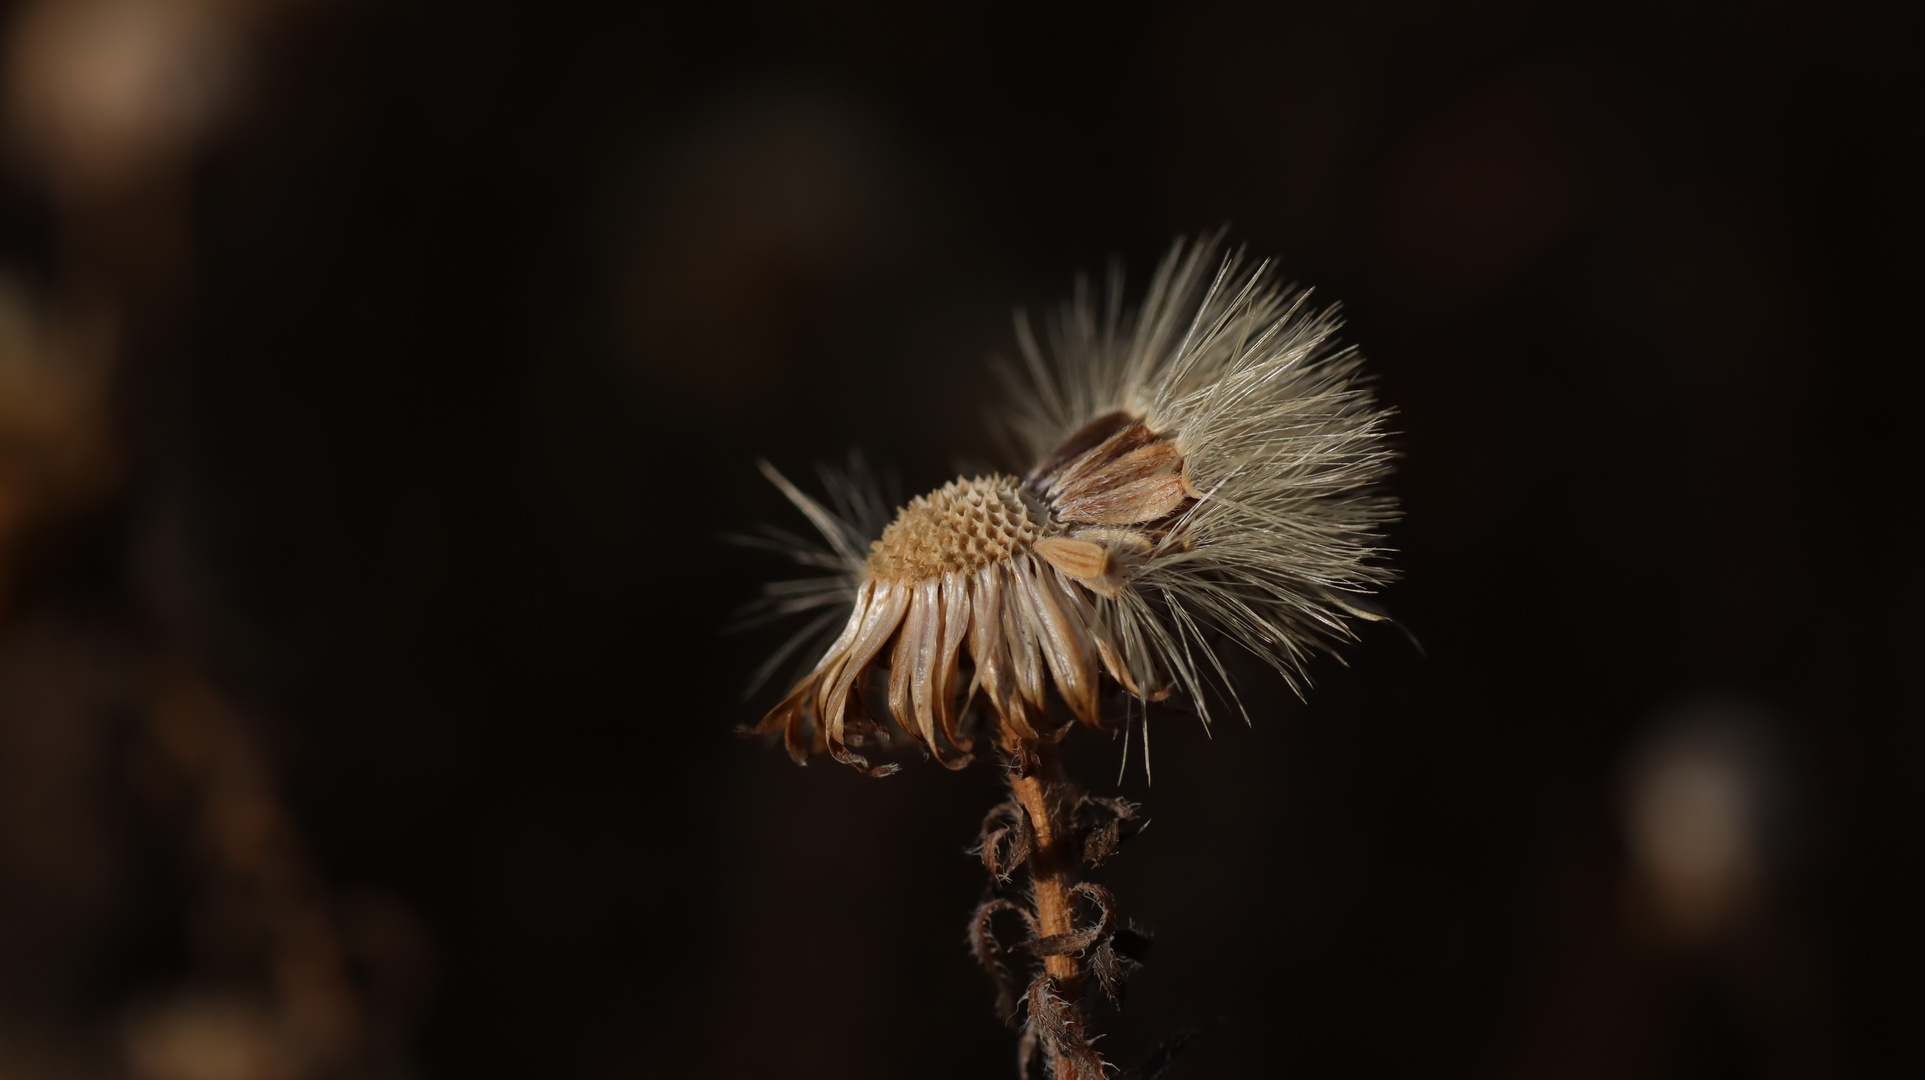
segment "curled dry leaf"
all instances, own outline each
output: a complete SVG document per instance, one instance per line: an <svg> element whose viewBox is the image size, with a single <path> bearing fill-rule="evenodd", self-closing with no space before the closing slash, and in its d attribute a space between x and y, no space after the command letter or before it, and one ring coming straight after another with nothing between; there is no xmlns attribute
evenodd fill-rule
<svg viewBox="0 0 1925 1080"><path fill-rule="evenodd" d="M1015 871L1027 861L1034 845L1034 835L1020 806L1015 801L1006 801L993 808L986 817L981 828L977 847L985 868L997 883L1007 883Z"/></svg>
<svg viewBox="0 0 1925 1080"><path fill-rule="evenodd" d="M1003 898L990 898L978 906L971 920L969 938L972 954L980 965L989 973L997 988L997 1014L1006 1023L1013 1023L1016 1011L1015 985L1007 967L1002 961L1003 950L994 933L992 922L997 914L1014 913L1022 919L1031 939L1036 935L1035 919L1027 909L1011 900Z"/></svg>

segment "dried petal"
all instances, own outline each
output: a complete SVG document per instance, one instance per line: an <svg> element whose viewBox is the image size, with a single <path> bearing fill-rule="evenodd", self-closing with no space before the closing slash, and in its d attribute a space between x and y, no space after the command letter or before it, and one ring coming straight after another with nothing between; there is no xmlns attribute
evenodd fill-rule
<svg viewBox="0 0 1925 1080"><path fill-rule="evenodd" d="M955 700L960 682L960 655L971 624L969 591L962 578L955 571L945 572L941 585L942 630L938 652L934 660L932 692L932 701L941 731L950 744L966 754L972 748L973 738L959 731L959 710Z"/></svg>
<svg viewBox="0 0 1925 1080"><path fill-rule="evenodd" d="M885 582L878 590L867 610L860 629L832 684L825 682L817 696L817 724L826 728L828 750L837 760L868 770L867 761L848 752L843 736L844 716L852 689L859 693L860 680L899 626L909 606L908 590L890 587Z"/></svg>
<svg viewBox="0 0 1925 1080"><path fill-rule="evenodd" d="M1039 716L1044 712L1044 700L1041 614L1035 610L1033 598L1024 586L1020 572L1012 565L1004 568L1004 593L1003 626L1021 699L1029 704Z"/></svg>
<svg viewBox="0 0 1925 1080"><path fill-rule="evenodd" d="M1018 593L1024 597L1042 633L1043 654L1060 693L1075 715L1087 724L1098 724L1096 691L1095 650L1084 622L1066 614L1063 593L1054 587L1054 573L1040 568L1032 561L1024 560L1017 563Z"/></svg>

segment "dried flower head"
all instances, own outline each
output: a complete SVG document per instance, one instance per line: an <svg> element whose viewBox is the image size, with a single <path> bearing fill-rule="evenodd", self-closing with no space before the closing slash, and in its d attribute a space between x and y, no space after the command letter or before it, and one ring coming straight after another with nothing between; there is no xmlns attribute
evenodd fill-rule
<svg viewBox="0 0 1925 1080"><path fill-rule="evenodd" d="M947 766L958 767L990 748L1017 755L1061 737L1071 724L1051 722L1045 694L1049 683L1080 722L1103 727L1100 701L1107 686L1146 704L1181 691L1208 720L1205 682L1229 680L1206 629L1261 656L1298 688L1309 651L1351 637L1350 618L1375 618L1363 600L1390 576L1376 558L1395 503L1376 489L1392 463L1380 408L1359 373L1360 356L1331 342L1340 322L1334 309L1311 311L1306 292L1277 287L1264 263L1251 268L1233 253L1211 273L1216 244L1179 242L1160 265L1138 310L1124 310L1120 275L1112 273L1100 312L1083 287L1050 326L1048 356L1018 318L1023 366L1008 370L1008 431L1033 464L1025 474L959 478L903 506L878 534L882 506L860 475L828 475L833 512L764 465L764 470L828 540L828 551L783 535L775 546L836 575L770 586L763 604L773 614L832 607L773 661L773 666L852 604L839 637L756 729L783 737L798 762L824 750L846 764L881 773L851 749L885 736L863 701L868 674L878 663L888 667L888 707L898 724Z"/></svg>

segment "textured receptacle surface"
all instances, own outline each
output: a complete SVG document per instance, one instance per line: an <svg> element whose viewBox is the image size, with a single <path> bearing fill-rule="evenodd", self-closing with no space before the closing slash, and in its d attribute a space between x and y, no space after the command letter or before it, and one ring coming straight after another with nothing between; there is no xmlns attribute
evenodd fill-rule
<svg viewBox="0 0 1925 1080"><path fill-rule="evenodd" d="M922 580L940 577L943 573L972 570L1009 559L1055 531L1045 512L1026 504L1020 491L1020 481L1012 477L995 476L954 480L906 505L873 546L868 562L869 573L883 580Z"/></svg>

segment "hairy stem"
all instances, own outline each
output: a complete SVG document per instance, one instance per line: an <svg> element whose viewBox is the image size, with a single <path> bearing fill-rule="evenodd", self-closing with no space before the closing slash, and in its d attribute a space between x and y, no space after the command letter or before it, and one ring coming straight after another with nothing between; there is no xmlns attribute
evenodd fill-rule
<svg viewBox="0 0 1925 1080"><path fill-rule="evenodd" d="M1064 846L1068 830L1061 816L1068 786L1054 746L1045 744L1035 748L1038 765L1025 776L1011 775L1010 783L1015 797L1028 817L1035 842L1028 860L1034 887L1036 915L1041 936L1052 937L1075 932L1072 893L1078 858ZM1081 959L1073 953L1063 953L1044 956L1045 972L1055 980L1062 996L1068 1002L1080 1029ZM1064 1059L1061 1049L1052 1047L1052 1075L1059 1077L1075 1076L1074 1064Z"/></svg>

